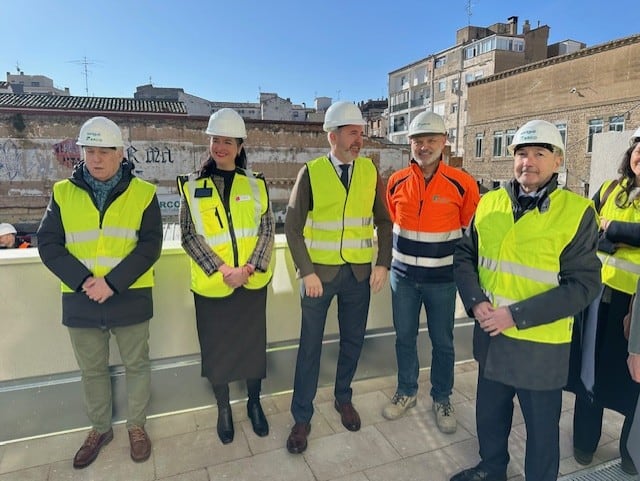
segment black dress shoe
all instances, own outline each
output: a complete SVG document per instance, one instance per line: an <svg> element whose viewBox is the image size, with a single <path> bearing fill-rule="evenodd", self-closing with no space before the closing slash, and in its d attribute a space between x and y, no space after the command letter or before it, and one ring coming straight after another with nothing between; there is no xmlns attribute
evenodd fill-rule
<svg viewBox="0 0 640 481"><path fill-rule="evenodd" d="M269 433L269 428L268 423L260 403L260 399L250 399L247 403L247 414L251 422L253 430L255 434L261 437L266 437Z"/></svg>
<svg viewBox="0 0 640 481"><path fill-rule="evenodd" d="M507 481L506 473L499 475L492 474L477 466L476 467L467 469L458 473L450 478L450 481Z"/></svg>
<svg viewBox="0 0 640 481"><path fill-rule="evenodd" d="M218 407L217 433L220 439L223 444L227 444L232 442L234 438L234 430L231 407L227 406L225 407Z"/></svg>

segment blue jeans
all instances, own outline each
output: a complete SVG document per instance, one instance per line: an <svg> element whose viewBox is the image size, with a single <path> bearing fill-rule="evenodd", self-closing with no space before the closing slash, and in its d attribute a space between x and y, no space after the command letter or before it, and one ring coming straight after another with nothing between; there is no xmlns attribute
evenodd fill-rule
<svg viewBox="0 0 640 481"><path fill-rule="evenodd" d="M418 388L419 363L417 349L417 341L420 311L423 304L426 310L428 331L432 345L431 382L432 386L430 394L436 402L447 402L452 392L454 377L454 368L455 356L453 340L453 333L456 293L455 283L418 283L405 278L392 271L390 278L392 293L393 322L396 333L396 355L398 367L398 394L411 396L416 395Z"/></svg>

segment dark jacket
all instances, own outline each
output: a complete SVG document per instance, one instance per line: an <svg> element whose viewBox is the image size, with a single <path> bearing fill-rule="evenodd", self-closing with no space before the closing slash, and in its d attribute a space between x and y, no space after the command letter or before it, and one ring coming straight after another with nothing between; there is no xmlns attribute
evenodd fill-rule
<svg viewBox="0 0 640 481"><path fill-rule="evenodd" d="M594 209L586 209L576 234L560 256L560 284L551 290L508 306L517 327L521 329L551 322L578 313L594 299L599 291L600 275L600 263L596 255L598 232ZM566 383L569 361L570 344L550 345L514 339L503 335L491 337L476 324L474 330L474 357L478 361L481 374L486 377L519 388L540 390L561 389ZM480 284L478 274L478 239L474 222L456 246L454 257L454 277L465 307L471 317L473 306L488 299ZM519 185L513 179L505 188L512 202L515 220L524 215L517 198ZM550 207L548 195L558 187L555 175L546 187L546 191L532 208L542 211Z"/></svg>
<svg viewBox="0 0 640 481"><path fill-rule="evenodd" d="M152 288L128 289L138 277L151 268L160 256L163 236L162 222L159 204L156 195L144 211L136 248L105 276L105 280L114 291L114 295L102 304L92 301L82 290L82 284L93 273L66 249L65 234L59 206L53 194L37 232L39 254L44 264L63 282L77 292L62 294L62 323L70 327L93 327L108 328L144 322L153 316ZM123 159L122 168L122 178L109 195L101 216L108 210L113 201L127 189L133 177L133 165ZM83 162L77 166L69 179L76 187L85 191L96 204L90 187L84 180L82 174ZM131 205L132 209L142 207Z"/></svg>

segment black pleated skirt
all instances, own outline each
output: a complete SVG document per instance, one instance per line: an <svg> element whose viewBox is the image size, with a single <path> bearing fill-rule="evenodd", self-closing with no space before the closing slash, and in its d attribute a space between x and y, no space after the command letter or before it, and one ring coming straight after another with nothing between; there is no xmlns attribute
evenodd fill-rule
<svg viewBox="0 0 640 481"><path fill-rule="evenodd" d="M202 364L201 375L209 379L212 384L222 384L244 379L262 379L266 377L266 309L267 287L256 290L237 288L229 297L215 298L204 297L194 293L197 328L201 352L201 360Z"/></svg>

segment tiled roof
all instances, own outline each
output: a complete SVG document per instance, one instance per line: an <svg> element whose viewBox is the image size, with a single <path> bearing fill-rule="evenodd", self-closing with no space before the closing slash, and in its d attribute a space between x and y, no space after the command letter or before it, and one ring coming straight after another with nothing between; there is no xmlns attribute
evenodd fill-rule
<svg viewBox="0 0 640 481"><path fill-rule="evenodd" d="M75 111L134 113L171 114L187 115L187 111L183 103L178 101L136 99L128 98L94 97L62 96L27 94L0 94L0 109L23 109L46 110Z"/></svg>

